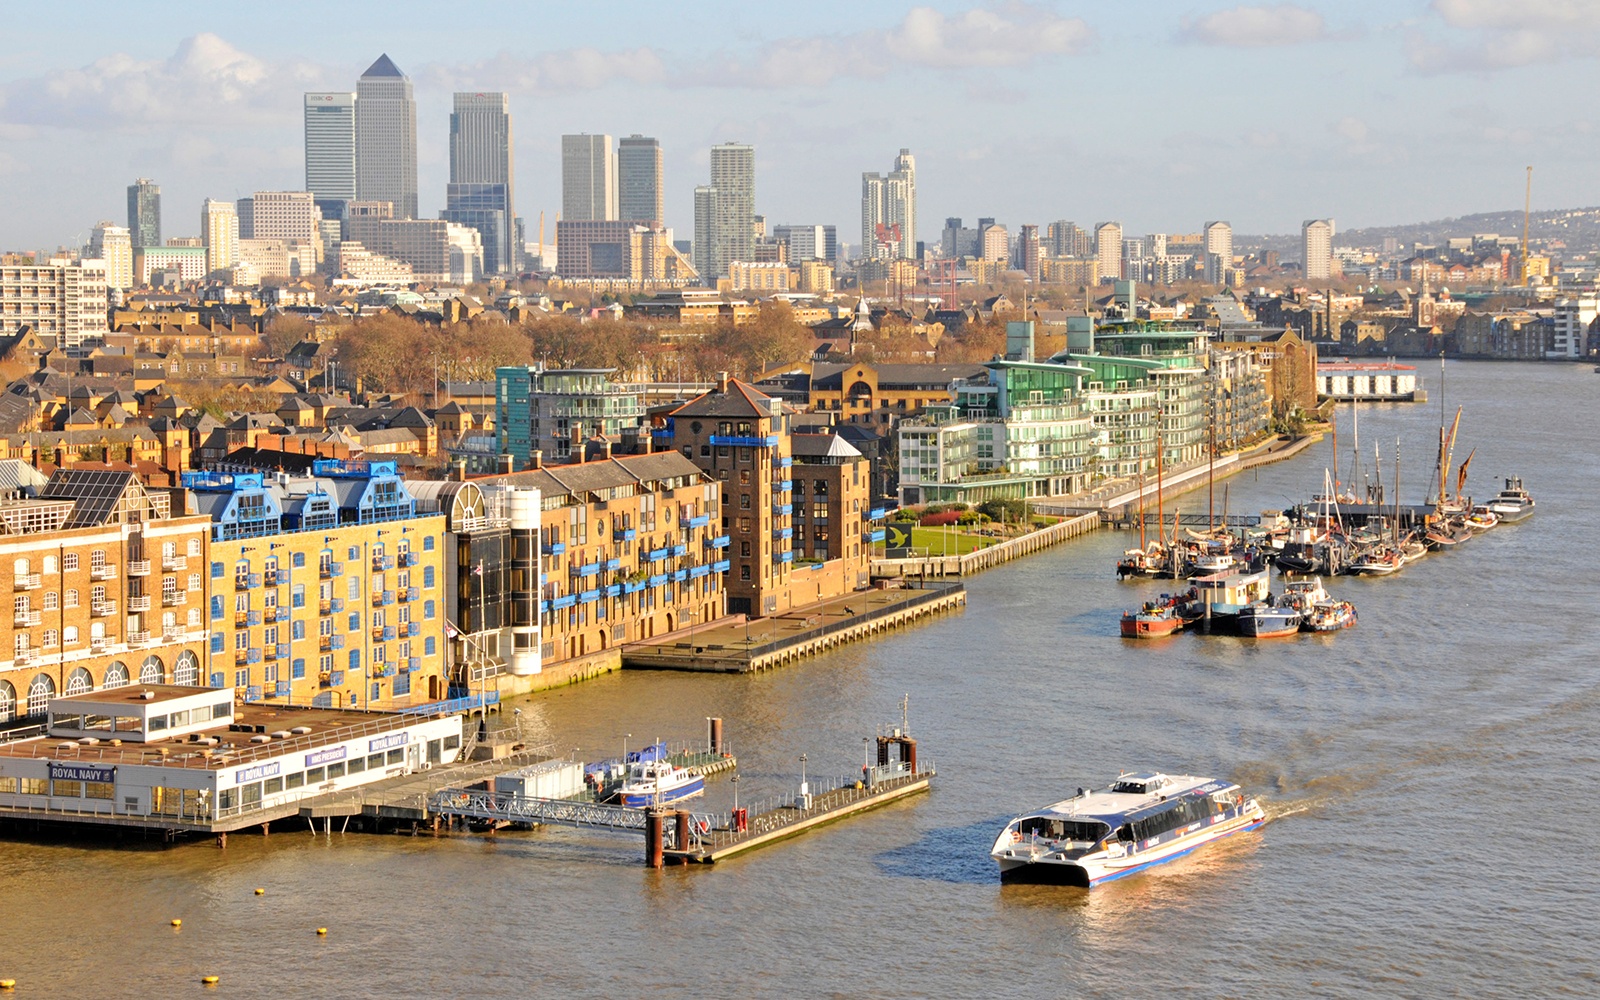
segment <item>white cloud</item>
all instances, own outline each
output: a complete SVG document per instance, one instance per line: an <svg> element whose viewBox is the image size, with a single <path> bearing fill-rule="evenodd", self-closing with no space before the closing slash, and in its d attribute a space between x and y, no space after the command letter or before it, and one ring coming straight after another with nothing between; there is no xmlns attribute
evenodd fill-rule
<svg viewBox="0 0 1600 1000"><path fill-rule="evenodd" d="M1266 47L1298 44L1327 38L1327 27L1321 13L1291 4L1279 4L1271 6L1241 6L1214 12L1196 19L1185 19L1179 33L1180 39L1198 44L1233 47Z"/></svg>
<svg viewBox="0 0 1600 1000"><path fill-rule="evenodd" d="M15 125L100 129L134 129L165 125L241 125L280 120L297 112L291 96L319 82L322 72L304 61L272 64L242 51L216 35L203 33L182 40L173 56L164 60L140 60L123 53L106 56L84 67L11 82L0 89L0 121Z"/></svg>
<svg viewBox="0 0 1600 1000"><path fill-rule="evenodd" d="M1424 73L1485 72L1556 62L1571 58L1593 58L1600 49L1600 5L1587 0L1432 0L1432 12L1447 30L1445 40L1417 30L1407 38L1408 56L1414 68Z"/></svg>
<svg viewBox="0 0 1600 1000"><path fill-rule="evenodd" d="M748 63L726 58L718 65L680 74L673 81L682 85L752 87L820 86L842 77L877 78L900 66L945 69L1018 66L1049 56L1069 56L1084 51L1094 40L1094 30L1080 18L1067 18L1028 3L1009 3L989 8L975 8L949 15L929 7L915 7L897 24L886 30L782 39L766 45L758 58Z"/></svg>

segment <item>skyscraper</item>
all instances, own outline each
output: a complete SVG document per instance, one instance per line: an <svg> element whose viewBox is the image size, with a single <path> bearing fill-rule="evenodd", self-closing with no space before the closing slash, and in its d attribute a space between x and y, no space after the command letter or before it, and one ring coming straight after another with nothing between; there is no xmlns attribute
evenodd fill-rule
<svg viewBox="0 0 1600 1000"><path fill-rule="evenodd" d="M200 222L200 233L207 252L207 273L233 266L239 256L239 222L234 202L207 199L203 204Z"/></svg>
<svg viewBox="0 0 1600 1000"><path fill-rule="evenodd" d="M874 172L862 174L862 246L864 259L891 259L912 257L916 254L915 195L915 163L909 149L902 148L895 162L895 169L885 176Z"/></svg>
<svg viewBox="0 0 1600 1000"><path fill-rule="evenodd" d="M131 237L128 229L103 220L94 227L87 257L104 261L107 288L125 291L133 286L132 273L133 255Z"/></svg>
<svg viewBox="0 0 1600 1000"><path fill-rule="evenodd" d="M1326 281L1332 277L1332 242L1334 234L1334 220L1313 220L1305 220L1302 225L1303 259L1303 275L1306 281Z"/></svg>
<svg viewBox="0 0 1600 1000"><path fill-rule="evenodd" d="M657 139L636 134L620 140L618 148L619 208L621 219L628 221L644 221L663 222L663 164L661 147Z"/></svg>
<svg viewBox="0 0 1600 1000"><path fill-rule="evenodd" d="M710 185L695 191L696 222L695 264L703 280L710 281L727 275L730 261L751 261L755 234L755 166L753 145L729 142L711 148L710 155ZM708 239L702 242L701 232L707 233Z"/></svg>
<svg viewBox="0 0 1600 1000"><path fill-rule="evenodd" d="M613 149L611 136L581 134L562 136L562 178L563 204L562 219L569 221L609 221L618 219L617 157Z"/></svg>
<svg viewBox="0 0 1600 1000"><path fill-rule="evenodd" d="M1224 221L1206 222L1203 230L1204 242L1204 280L1209 284L1218 285L1226 283L1228 270L1233 267L1233 236L1230 224Z"/></svg>
<svg viewBox="0 0 1600 1000"><path fill-rule="evenodd" d="M141 178L127 188L128 228L134 248L161 246L160 188L152 180Z"/></svg>
<svg viewBox="0 0 1600 1000"><path fill-rule="evenodd" d="M504 93L456 93L450 121L450 173L446 208L441 218L477 229L483 241L485 274L507 273L517 268L514 209L513 135L508 96Z"/></svg>
<svg viewBox="0 0 1600 1000"><path fill-rule="evenodd" d="M1037 283L1040 278L1040 244L1037 225L1024 223L1021 227L1015 264L1028 275L1030 281Z"/></svg>
<svg viewBox="0 0 1600 1000"><path fill-rule="evenodd" d="M392 202L396 218L415 218L418 212L416 113L411 81L384 54L359 78L355 112L356 197L362 200Z"/></svg>
<svg viewBox="0 0 1600 1000"><path fill-rule="evenodd" d="M1096 225L1094 232L1095 254L1099 264L1101 281L1115 280L1121 277L1122 249L1122 228L1119 222L1106 222Z"/></svg>
<svg viewBox="0 0 1600 1000"><path fill-rule="evenodd" d="M348 92L317 92L304 95L305 186L327 215L335 215L336 207L327 203L348 201L356 199L356 94Z"/></svg>

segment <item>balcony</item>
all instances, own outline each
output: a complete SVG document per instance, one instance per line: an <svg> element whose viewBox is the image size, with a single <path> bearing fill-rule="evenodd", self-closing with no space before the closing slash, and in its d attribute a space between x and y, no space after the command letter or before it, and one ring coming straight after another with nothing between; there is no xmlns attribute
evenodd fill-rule
<svg viewBox="0 0 1600 1000"><path fill-rule="evenodd" d="M614 530L613 536L614 540L621 541L633 541L637 536L637 529L629 528Z"/></svg>
<svg viewBox="0 0 1600 1000"><path fill-rule="evenodd" d="M709 515L698 515L688 519L687 526L690 529L701 528L706 527L710 521Z"/></svg>
<svg viewBox="0 0 1600 1000"><path fill-rule="evenodd" d="M647 560L653 562L667 559L671 555L671 550L667 547L651 550L647 553Z"/></svg>
<svg viewBox="0 0 1600 1000"><path fill-rule="evenodd" d="M708 548L727 548L730 544L730 536L726 535L709 538L705 542Z"/></svg>
<svg viewBox="0 0 1600 1000"><path fill-rule="evenodd" d="M715 561L712 565L711 563L711 568L713 572L721 573L728 572L731 566L731 561L726 559Z"/></svg>
<svg viewBox="0 0 1600 1000"><path fill-rule="evenodd" d="M420 565L420 557L417 552L408 551L401 554L400 559L400 565L405 568L413 568Z"/></svg>
<svg viewBox="0 0 1600 1000"><path fill-rule="evenodd" d="M14 579L14 587L18 590L35 590L40 588L42 584L41 575L37 573L17 574Z"/></svg>
<svg viewBox="0 0 1600 1000"><path fill-rule="evenodd" d="M248 625L253 626L258 626L262 624L262 613L257 611L252 611L248 613Z"/></svg>
<svg viewBox="0 0 1600 1000"><path fill-rule="evenodd" d="M866 540L870 543L883 542L886 538L886 529L879 528L867 533Z"/></svg>
<svg viewBox="0 0 1600 1000"><path fill-rule="evenodd" d="M329 652L334 648L332 643L333 637L330 635L319 635L319 650L323 652Z"/></svg>
<svg viewBox="0 0 1600 1000"><path fill-rule="evenodd" d="M104 654L110 652L112 646L114 641L112 637L103 637L95 639L91 639L90 646L90 650L92 654Z"/></svg>
<svg viewBox="0 0 1600 1000"><path fill-rule="evenodd" d="M345 604L344 599L336 598L331 598L331 609L333 613L340 613L344 611Z"/></svg>
<svg viewBox="0 0 1600 1000"><path fill-rule="evenodd" d="M108 563L96 566L91 566L90 573L91 579L97 581L104 581L116 579L118 575L117 566Z"/></svg>
<svg viewBox="0 0 1600 1000"><path fill-rule="evenodd" d="M622 559L611 559L606 561L605 566L605 571L612 572L621 569L622 565Z"/></svg>
<svg viewBox="0 0 1600 1000"><path fill-rule="evenodd" d="M394 561L393 557L382 555L374 555L371 560L372 568L375 571L381 571L392 570L394 567Z"/></svg>
<svg viewBox="0 0 1600 1000"><path fill-rule="evenodd" d="M117 602L108 600L102 601L91 602L91 615L94 617L110 617L116 615L117 611Z"/></svg>
<svg viewBox="0 0 1600 1000"><path fill-rule="evenodd" d="M236 610L234 616L235 627L243 627L249 625L249 612Z"/></svg>
<svg viewBox="0 0 1600 1000"><path fill-rule="evenodd" d="M418 637L421 633L421 624L418 622L410 622L406 624L406 631L405 633L407 637Z"/></svg>
<svg viewBox="0 0 1600 1000"><path fill-rule="evenodd" d="M793 528L781 528L773 530L773 539L791 539L793 536Z"/></svg>
<svg viewBox="0 0 1600 1000"><path fill-rule="evenodd" d="M182 628L178 627L168 627L163 630L162 637L162 641L169 643L184 641L184 633Z"/></svg>
<svg viewBox="0 0 1600 1000"><path fill-rule="evenodd" d="M870 511L868 515L868 520L878 520L884 518L887 514L887 510L884 508L875 508Z"/></svg>
<svg viewBox="0 0 1600 1000"><path fill-rule="evenodd" d="M372 639L375 641L393 641L397 636L396 626L374 626L371 630Z"/></svg>
<svg viewBox="0 0 1600 1000"><path fill-rule="evenodd" d="M764 448L777 446L780 438L776 435L760 436L738 435L710 435L710 444L714 446L722 446Z"/></svg>
<svg viewBox="0 0 1600 1000"><path fill-rule="evenodd" d="M164 572L179 572L187 570L187 557L179 555L172 555L170 556L164 556L162 562L162 568Z"/></svg>
<svg viewBox="0 0 1600 1000"><path fill-rule="evenodd" d="M421 657L408 657L407 672L413 672L421 670Z"/></svg>
<svg viewBox="0 0 1600 1000"><path fill-rule="evenodd" d="M248 590L258 588L262 586L262 574L255 573L253 574L237 574L235 580L235 586L236 590Z"/></svg>
<svg viewBox="0 0 1600 1000"><path fill-rule="evenodd" d="M250 662L250 651L244 650L235 650L235 660L236 666L247 666Z"/></svg>
<svg viewBox="0 0 1600 1000"><path fill-rule="evenodd" d="M278 657L277 649L275 645L269 645L264 648L263 655L264 659L268 661L276 661Z"/></svg>
<svg viewBox="0 0 1600 1000"><path fill-rule="evenodd" d="M164 607L177 607L181 606L186 602L187 590L164 590L162 598L162 603Z"/></svg>
<svg viewBox="0 0 1600 1000"><path fill-rule="evenodd" d="M150 575L151 571L151 562L148 560L131 560L126 563L127 571L129 576L145 577Z"/></svg>
<svg viewBox="0 0 1600 1000"><path fill-rule="evenodd" d="M774 492L788 492L792 490L792 479L783 479L781 480L774 480L773 485Z"/></svg>
<svg viewBox="0 0 1600 1000"><path fill-rule="evenodd" d="M333 609L332 606L333 603L331 599L321 599L318 603L319 614L326 615L331 613Z"/></svg>
<svg viewBox="0 0 1600 1000"><path fill-rule="evenodd" d="M567 547L565 542L553 542L545 547L545 552L550 555L559 555L565 553Z"/></svg>
<svg viewBox="0 0 1600 1000"><path fill-rule="evenodd" d="M680 557L688 554L688 546L685 544L681 544L672 546L671 555L675 557Z"/></svg>
<svg viewBox="0 0 1600 1000"><path fill-rule="evenodd" d="M787 549L778 553L775 557L775 562L788 563L792 563L795 557L792 549Z"/></svg>
<svg viewBox="0 0 1600 1000"><path fill-rule="evenodd" d="M782 504L773 504L773 514L776 516L788 516L792 514L792 504L784 503Z"/></svg>
<svg viewBox="0 0 1600 1000"><path fill-rule="evenodd" d="M403 593L404 596L400 599L407 601L415 601L419 599L420 593L418 587L408 587Z"/></svg>
<svg viewBox="0 0 1600 1000"><path fill-rule="evenodd" d="M281 579L286 579L287 573L276 569L270 569L264 571L261 575L262 583L267 586L277 586Z"/></svg>
<svg viewBox="0 0 1600 1000"><path fill-rule="evenodd" d="M329 563L323 563L319 565L319 575L321 579L329 579L342 576L343 572L343 563L331 562Z"/></svg>
<svg viewBox="0 0 1600 1000"><path fill-rule="evenodd" d="M42 615L40 611L30 610L17 610L15 613L15 624L19 627L35 627L41 624L42 620Z"/></svg>
<svg viewBox="0 0 1600 1000"><path fill-rule="evenodd" d="M17 649L14 654L14 658L13 662L15 666L24 666L33 664L38 662L39 658L38 652L30 648L25 649Z"/></svg>
<svg viewBox="0 0 1600 1000"><path fill-rule="evenodd" d="M127 638L130 645L137 646L146 646L152 644L152 633L147 630L134 630L128 632Z"/></svg>
<svg viewBox="0 0 1600 1000"><path fill-rule="evenodd" d="M140 596L130 596L127 601L129 613L141 613L151 611L152 601L151 596L145 595Z"/></svg>
<svg viewBox="0 0 1600 1000"><path fill-rule="evenodd" d="M577 575L582 576L590 576L598 574L601 570L602 566L601 562L596 562L580 566L577 571Z"/></svg>

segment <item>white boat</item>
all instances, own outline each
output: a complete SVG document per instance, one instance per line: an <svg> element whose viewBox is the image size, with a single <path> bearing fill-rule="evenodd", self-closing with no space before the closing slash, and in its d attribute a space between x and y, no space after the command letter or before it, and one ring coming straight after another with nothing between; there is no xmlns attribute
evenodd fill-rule
<svg viewBox="0 0 1600 1000"><path fill-rule="evenodd" d="M1499 517L1491 510L1487 504L1478 504L1473 507L1465 522L1467 527L1474 532L1483 532L1491 529L1499 524Z"/></svg>
<svg viewBox="0 0 1600 1000"><path fill-rule="evenodd" d="M1528 517L1534 512L1535 502L1529 493L1525 490L1519 477L1507 477L1505 488L1488 503L1489 510L1497 515L1501 523L1514 523Z"/></svg>
<svg viewBox="0 0 1600 1000"><path fill-rule="evenodd" d="M630 807L642 807L673 802L702 794L705 788L704 777L672 764L666 760L651 760L632 764L616 795L620 804Z"/></svg>
<svg viewBox="0 0 1600 1000"><path fill-rule="evenodd" d="M1267 821L1264 811L1255 799L1244 797L1238 785L1221 779L1147 772L1121 774L1106 790L1079 789L1077 795L1012 820L999 834L991 850L1005 882L1036 882L1092 887L1174 859L1204 844L1236 832L1252 829Z"/></svg>

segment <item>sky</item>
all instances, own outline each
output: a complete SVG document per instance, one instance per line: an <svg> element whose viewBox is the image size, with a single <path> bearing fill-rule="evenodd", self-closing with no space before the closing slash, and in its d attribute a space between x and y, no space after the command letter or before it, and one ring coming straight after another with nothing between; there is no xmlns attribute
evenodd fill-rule
<svg viewBox="0 0 1600 1000"><path fill-rule="evenodd" d="M126 185L144 175L162 185L163 236L198 235L201 201L304 186L301 92L354 88L356 77L383 52L413 79L418 103L420 214L433 217L444 206L450 97L455 90L508 91L514 118L517 207L534 239L541 209L551 229L560 206L559 135L578 132L656 135L664 145L667 225L692 235L692 187L706 183L710 145L732 140L756 145L758 210L773 224L837 224L842 241L859 242L860 173L890 170L900 147L916 154L919 238L934 240L946 216L993 216L1004 224L1121 221L1126 232L1197 232L1206 220L1229 220L1238 234L1297 232L1302 219L1334 217L1340 230L1521 207L1526 166L1534 165L1534 208L1594 206L1600 136L1593 124L1600 32L1598 0L1350 0L1253 5L1157 0L905 4L819 0L803 4L519 3L483 0L468 7L414 2L229 4L173 2L132 10L110 0L83 0L66 8L31 3L8 8L0 64L0 250L80 245L98 219L126 224Z"/></svg>

